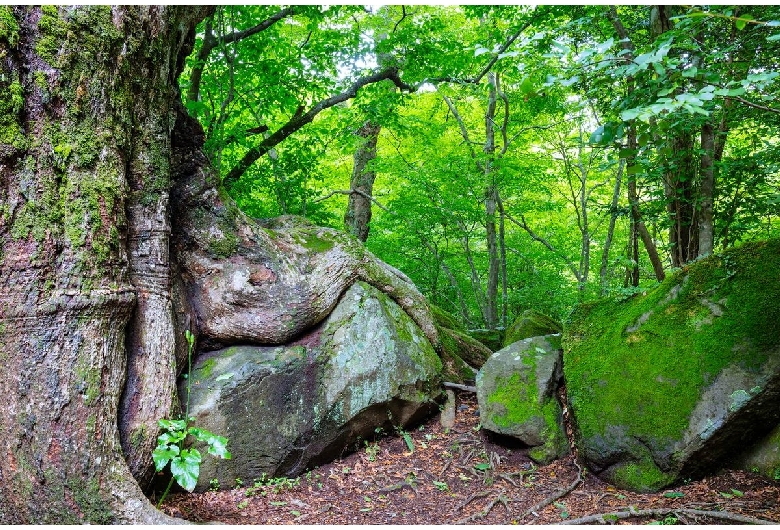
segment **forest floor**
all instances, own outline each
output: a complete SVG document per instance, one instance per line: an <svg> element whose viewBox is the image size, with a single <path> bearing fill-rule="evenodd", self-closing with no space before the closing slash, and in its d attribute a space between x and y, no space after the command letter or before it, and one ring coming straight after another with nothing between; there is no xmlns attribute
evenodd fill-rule
<svg viewBox="0 0 780 530"><path fill-rule="evenodd" d="M746 472L725 470L717 475L654 494L640 494L618 489L579 469L571 456L546 466L535 466L524 449L497 442L480 428L475 395L463 391L459 394L455 427L443 431L437 417L408 432L402 431L367 442L360 450L294 479L268 479L250 484L237 484L234 490L171 495L162 507L166 513L195 522L218 522L226 524L537 524L595 522L690 524L739 524L760 520L780 524L780 483Z"/></svg>

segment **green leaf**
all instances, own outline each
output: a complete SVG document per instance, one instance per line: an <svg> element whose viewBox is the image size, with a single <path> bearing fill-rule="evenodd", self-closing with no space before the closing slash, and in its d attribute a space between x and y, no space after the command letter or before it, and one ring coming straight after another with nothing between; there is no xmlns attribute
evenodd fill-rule
<svg viewBox="0 0 780 530"><path fill-rule="evenodd" d="M474 465L474 468L480 471L485 471L491 469L491 465L485 462L481 462Z"/></svg>
<svg viewBox="0 0 780 530"><path fill-rule="evenodd" d="M780 34L777 34L769 36L766 39L767 41L772 42L779 40L780 40Z"/></svg>
<svg viewBox="0 0 780 530"><path fill-rule="evenodd" d="M175 445L170 446L168 445L158 445L154 450L152 456L156 471L162 471L171 459L176 458L179 454L179 447Z"/></svg>
<svg viewBox="0 0 780 530"><path fill-rule="evenodd" d="M231 459L231 455L227 448L228 439L221 436L214 436L209 443L208 452L209 454L225 459Z"/></svg>
<svg viewBox="0 0 780 530"><path fill-rule="evenodd" d="M189 492L192 492L197 484L200 468L201 456L198 450L193 448L182 450L180 456L176 457L171 460L171 473L180 486Z"/></svg>
<svg viewBox="0 0 780 530"><path fill-rule="evenodd" d="M742 15L735 21L735 25L738 30L743 30L746 26L748 21L754 20L753 16L749 14L744 14L746 15Z"/></svg>
<svg viewBox="0 0 780 530"><path fill-rule="evenodd" d="M157 437L157 441L159 446L166 445L172 445L177 444L185 438L186 434L182 431L173 431L171 432L166 432Z"/></svg>
<svg viewBox="0 0 780 530"><path fill-rule="evenodd" d="M474 56L476 57L485 53L487 53L491 50L482 46L477 46L475 50Z"/></svg>
<svg viewBox="0 0 780 530"><path fill-rule="evenodd" d="M680 498L684 497L684 493L676 491L668 491L664 493L664 497L669 498Z"/></svg>
<svg viewBox="0 0 780 530"><path fill-rule="evenodd" d="M410 434L405 432L403 434L403 438L410 452L414 452L414 448L415 449L413 440Z"/></svg>
<svg viewBox="0 0 780 530"><path fill-rule="evenodd" d="M184 431L187 425L185 420L178 420L160 419L157 424L162 428L169 431Z"/></svg>

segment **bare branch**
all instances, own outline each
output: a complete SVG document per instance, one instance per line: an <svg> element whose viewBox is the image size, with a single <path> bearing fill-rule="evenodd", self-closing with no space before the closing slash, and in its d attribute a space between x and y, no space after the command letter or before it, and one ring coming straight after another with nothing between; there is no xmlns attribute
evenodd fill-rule
<svg viewBox="0 0 780 530"><path fill-rule="evenodd" d="M328 194L313 201L315 203L323 201L337 194L348 195L356 194L361 196L365 198L375 204L384 211L390 213L394 213L383 205L373 197L364 192L360 190L354 189L349 190L334 190L329 193Z"/></svg>
<svg viewBox="0 0 780 530"><path fill-rule="evenodd" d="M403 82L399 77L397 68L393 67L360 78L348 88L342 92L319 102L306 112L299 111L283 126L247 152L237 164L225 177L223 183L228 186L239 179L249 168L256 161L264 155L272 148L313 120L321 111L353 98L357 95L358 90L369 84L377 83L384 80L391 80L400 90L413 91L413 87Z"/></svg>
<svg viewBox="0 0 780 530"><path fill-rule="evenodd" d="M463 385L461 384L449 382L442 382L443 386L447 388L451 388L469 392L476 393L477 391L476 387L474 386Z"/></svg>
<svg viewBox="0 0 780 530"><path fill-rule="evenodd" d="M751 102L741 97L737 96L732 96L732 98L750 107L754 108L768 112L776 113L780 114L780 109L778 109L761 105Z"/></svg>
<svg viewBox="0 0 780 530"><path fill-rule="evenodd" d="M521 221L518 221L507 213L505 213L505 217L518 226L522 228L530 235L532 239L541 243L552 252L560 257L564 261L579 282L580 280L580 274L578 268L564 255L560 252L548 241L542 237L538 236L528 225L523 215L521 213Z"/></svg>
<svg viewBox="0 0 780 530"><path fill-rule="evenodd" d="M442 95L443 98L453 116L456 120L459 126L461 134L469 148L472 159L476 160L477 156L473 146L474 142L471 141L469 137L468 131L463 120L454 104L449 97ZM479 162L476 163L481 172L483 168Z"/></svg>

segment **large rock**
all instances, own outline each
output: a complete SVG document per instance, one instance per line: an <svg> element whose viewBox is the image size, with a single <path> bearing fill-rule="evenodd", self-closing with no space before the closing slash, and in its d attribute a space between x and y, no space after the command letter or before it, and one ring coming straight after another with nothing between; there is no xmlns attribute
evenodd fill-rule
<svg viewBox="0 0 780 530"><path fill-rule="evenodd" d="M556 395L562 376L562 353L560 347L560 335L549 335L542 337L534 337L519 341L493 354L479 371L476 380L477 395L482 427L490 431L515 438L532 448L528 455L536 461L545 464L568 453L568 444L562 424L562 411Z"/></svg>
<svg viewBox="0 0 780 530"><path fill-rule="evenodd" d="M550 317L533 310L526 310L519 316L515 320L506 330L503 343L504 347L523 339L551 334L558 334L562 332L562 326Z"/></svg>
<svg viewBox="0 0 780 530"><path fill-rule="evenodd" d="M579 453L590 469L618 486L637 491L654 491L682 479L699 476L719 468L726 459L767 433L780 419L780 250L780 239L743 246L697 262L672 275L659 288L625 301L607 301L581 306L574 311L564 333L564 372L571 408L576 421Z"/></svg>
<svg viewBox="0 0 780 530"><path fill-rule="evenodd" d="M213 352L200 359L193 370L190 412L198 426L228 437L233 459L225 461L204 456L198 487L202 491L215 477L223 487L234 485L236 479L251 480L265 473L271 476L293 475L337 457L380 427L389 430L417 421L436 411L441 397L441 361L417 325L388 297L365 283L356 283L349 289L324 323L305 338L292 345L275 347L237 346ZM183 385L179 395L187 395Z"/></svg>
<svg viewBox="0 0 780 530"><path fill-rule="evenodd" d="M503 344L505 330L502 328L497 328L495 329L474 329L468 330L468 334L474 339L480 342L493 352L500 350Z"/></svg>

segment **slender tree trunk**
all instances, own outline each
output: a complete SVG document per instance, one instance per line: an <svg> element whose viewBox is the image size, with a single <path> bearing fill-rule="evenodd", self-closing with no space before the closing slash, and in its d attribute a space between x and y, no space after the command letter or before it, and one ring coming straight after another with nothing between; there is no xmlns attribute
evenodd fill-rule
<svg viewBox="0 0 780 530"><path fill-rule="evenodd" d="M633 248L634 270L631 275L632 285L637 286L639 281L639 267L637 235L641 237L651 262L657 280L662 282L665 278L665 273L653 239L650 235L642 219L639 207L635 176L631 175L628 182L628 198L631 211L631 244ZM624 26L619 18L615 7L611 6L606 12L606 16L610 21L621 39L621 46L626 52L623 57L624 62L632 62L634 53L634 47ZM663 14L666 10L667 6L654 6L651 10L651 25L655 34L659 35L668 29L668 16ZM632 151L637 149L637 139L635 126L629 127L628 146ZM630 95L635 89L634 78L628 77L627 82L627 91ZM632 167L636 161L630 156L626 161L628 168Z"/></svg>
<svg viewBox="0 0 780 530"><path fill-rule="evenodd" d="M169 288L167 189L170 183L171 108L178 96L177 79L194 25L206 14L202 9L166 7L105 7L45 8L1 7L17 24L0 38L0 100L12 91L22 94L11 120L14 141L0 146L0 202L8 209L0 218L0 390L4 397L4 413L0 418L0 521L4 523L159 523L169 521L145 500L123 458L118 427L121 391L127 377L129 400L121 413L124 418L167 415L172 402L175 345Z"/></svg>
<svg viewBox="0 0 780 530"><path fill-rule="evenodd" d="M608 285L607 278L609 259L609 254L613 238L617 218L619 213L618 209L623 170L625 165L625 159L619 159L618 168L616 173L612 201L610 207L610 220L608 228L602 253L600 272L600 292L602 296L606 294Z"/></svg>
<svg viewBox="0 0 780 530"><path fill-rule="evenodd" d="M497 101L497 74L492 72L488 74L488 104L485 115L485 127L486 139L483 150L487 156L483 167L486 184L484 203L485 207L485 215L486 237L488 256L488 276L485 297L485 324L488 329L495 329L498 323L498 290L500 263L497 236L496 212L499 200L499 191L494 181L495 177L493 165L496 147L495 140L495 121Z"/></svg>
<svg viewBox="0 0 780 530"><path fill-rule="evenodd" d="M714 241L713 206L715 181L714 166L715 129L708 121L702 125L701 138L702 155L701 160L701 182L699 208L698 229L699 240L698 244L699 256L709 255L713 252Z"/></svg>
<svg viewBox="0 0 780 530"><path fill-rule="evenodd" d="M367 121L357 133L365 140L356 151L354 155L354 162L350 185L350 192L348 204L344 219L345 229L357 237L360 241L365 242L369 235L372 212L371 198L373 194L373 188L377 173L368 165L375 159L378 139L381 128L379 125Z"/></svg>

